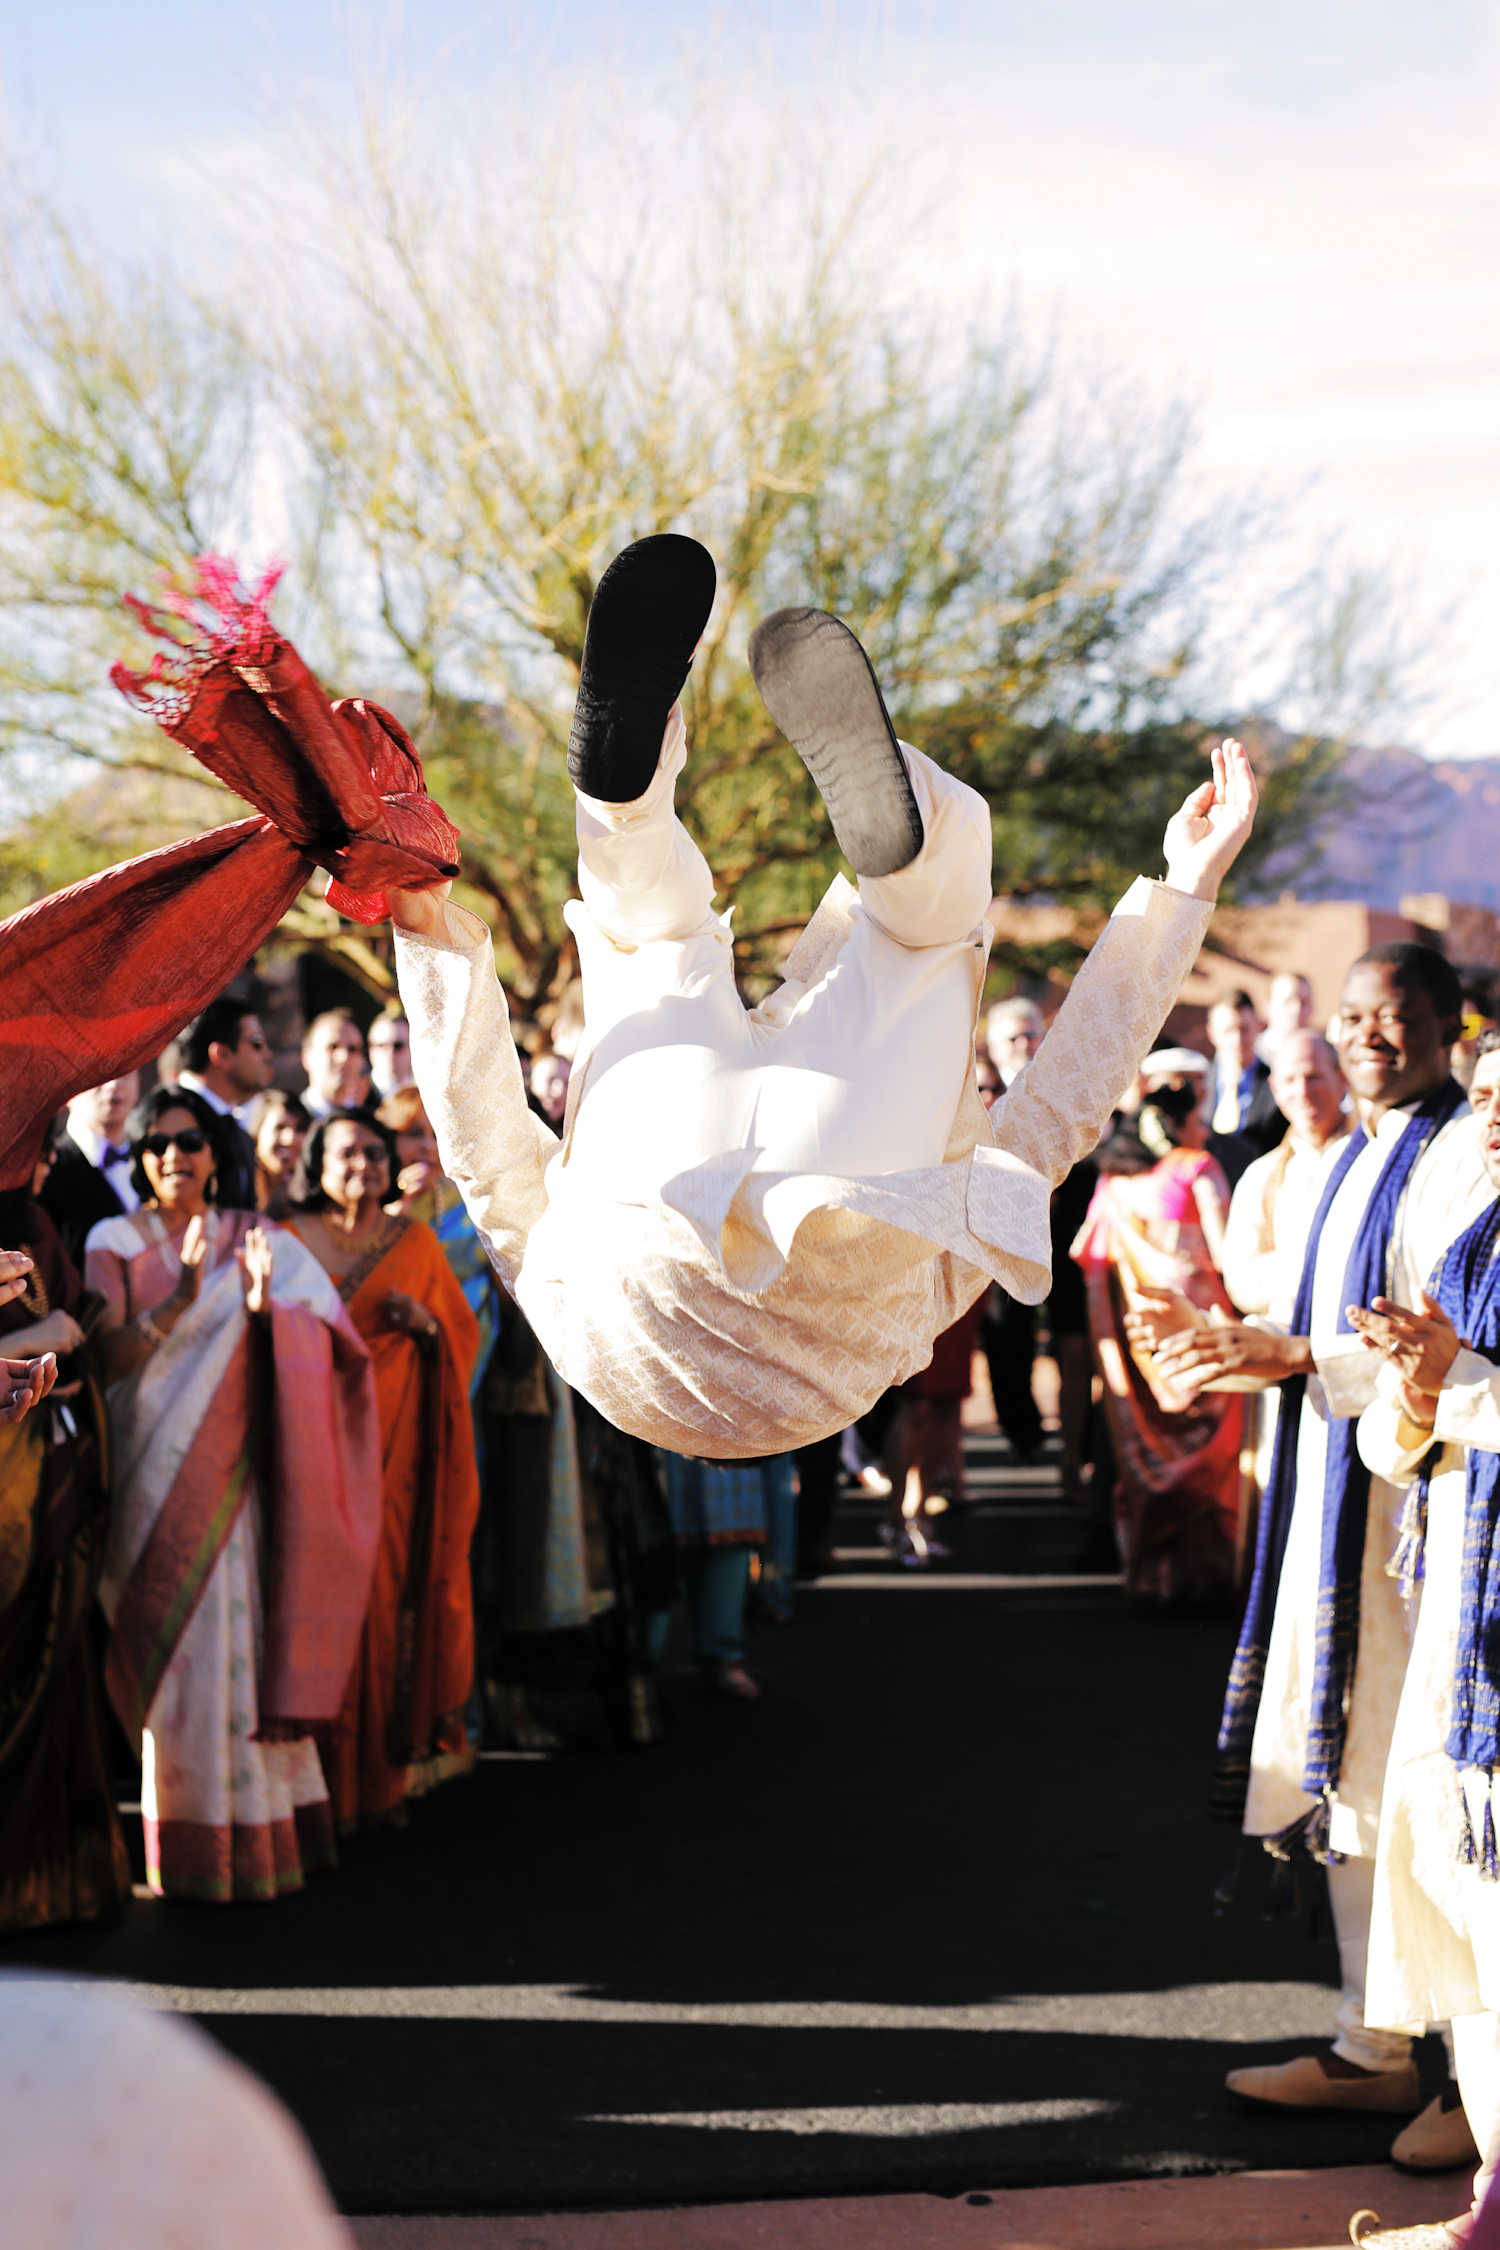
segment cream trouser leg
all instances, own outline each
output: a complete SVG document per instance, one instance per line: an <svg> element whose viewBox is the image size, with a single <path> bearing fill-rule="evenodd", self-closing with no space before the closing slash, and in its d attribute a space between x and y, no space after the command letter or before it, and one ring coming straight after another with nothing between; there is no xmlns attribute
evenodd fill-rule
<svg viewBox="0 0 1500 2250"><path fill-rule="evenodd" d="M680 705L674 705L666 727L657 771L643 796L624 805L611 805L576 792L580 892L592 920L602 933L619 945L636 946L663 939L685 939L696 933L711 916L714 881L705 858L675 815L673 789L686 760L685 728Z"/></svg>
<svg viewBox="0 0 1500 2250"><path fill-rule="evenodd" d="M686 761L685 729L680 706L674 706L665 732L658 769L644 795L626 805L610 805L577 792L580 891L595 925L617 944L640 946L656 939L688 939L710 918L715 882L705 859L674 812L675 783ZM903 744L924 827L924 846L913 862L890 877L860 879L859 898L867 916L902 946L918 948L962 941L974 929L991 901L991 839L988 809L979 794L944 772L922 754Z"/></svg>
<svg viewBox="0 0 1500 2250"><path fill-rule="evenodd" d="M1481 2154L1481 2164L1474 2182L1474 2203L1477 2210L1500 2167L1500 2015L1491 2011L1452 2019L1452 2029L1457 2078L1469 2125Z"/></svg>
<svg viewBox="0 0 1500 2250"><path fill-rule="evenodd" d="M757 1170L780 1174L886 1175L940 1163L971 1052L979 957L972 940L990 899L991 820L983 799L912 749L905 752L924 826L924 847L907 869L859 884L859 912L833 967L811 988L788 985L764 1011L747 1012L736 992L730 932L712 911L713 877L675 813L672 788L686 758L682 717L673 709L657 773L643 797L621 807L578 796L579 880L585 914L569 910L583 962L588 1058L576 1128L577 1156L585 1165L608 1164L615 1182L669 1179L728 1152L753 1149Z"/></svg>
<svg viewBox="0 0 1500 2250"><path fill-rule="evenodd" d="M1401 2069L1410 2060L1412 2042L1407 2034L1368 2027L1363 2019L1375 1872L1374 1858L1351 1857L1328 1867L1328 1888L1340 1957L1342 1990L1333 2052L1365 2070L1383 2072Z"/></svg>

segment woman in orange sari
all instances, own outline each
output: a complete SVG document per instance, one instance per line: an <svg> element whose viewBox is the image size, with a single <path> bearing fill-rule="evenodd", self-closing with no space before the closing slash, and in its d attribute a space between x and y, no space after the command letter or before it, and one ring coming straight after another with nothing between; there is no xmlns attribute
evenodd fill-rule
<svg viewBox="0 0 1500 2250"><path fill-rule="evenodd" d="M374 1365L383 1455L382 1526L370 1606L338 1733L323 1753L336 1819L346 1833L360 1821L403 1820L411 1766L466 1750L463 1716L472 1681L474 1645L468 1552L480 1502L467 1388L478 1345L478 1326L432 1229L383 1210L395 1191L394 1136L366 1111L344 1110L317 1122L305 1144L293 1187L294 1231L333 1280Z"/></svg>

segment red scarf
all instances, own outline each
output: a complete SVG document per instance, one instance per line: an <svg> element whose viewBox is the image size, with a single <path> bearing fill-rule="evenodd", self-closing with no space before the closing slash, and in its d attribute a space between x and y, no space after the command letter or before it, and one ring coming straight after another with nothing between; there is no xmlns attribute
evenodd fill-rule
<svg viewBox="0 0 1500 2250"><path fill-rule="evenodd" d="M159 608L130 604L147 628L167 645L144 674L113 667L115 685L259 813L88 877L0 922L0 1188L28 1184L47 1122L71 1096L150 1060L237 975L320 865L330 870L329 902L342 914L370 924L386 917L386 884L417 886L457 872L459 834L426 791L419 758L406 732L387 711L359 699L331 704L293 646L270 625L265 606L279 571L246 594L229 560L202 558L193 597L169 596Z"/></svg>

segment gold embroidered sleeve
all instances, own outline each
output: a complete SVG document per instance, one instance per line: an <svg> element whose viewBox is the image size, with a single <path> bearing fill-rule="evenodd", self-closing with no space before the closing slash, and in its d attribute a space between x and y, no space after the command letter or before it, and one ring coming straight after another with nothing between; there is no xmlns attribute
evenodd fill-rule
<svg viewBox="0 0 1500 2250"><path fill-rule="evenodd" d="M458 1189L492 1260L508 1286L514 1286L530 1232L546 1208L545 1167L559 1151L556 1139L529 1108L505 1000L496 976L489 930L477 916L448 904L446 942L396 932L398 985L410 1024L412 1068L437 1139L445 1174Z"/></svg>
<svg viewBox="0 0 1500 2250"><path fill-rule="evenodd" d="M1129 1088L1144 1057L1151 1050L1193 964L1212 915L1212 905L1140 877L1123 898L1083 964L1036 1057L990 1114L996 1144L1024 1161L1055 1185L1095 1147L1112 1112Z"/></svg>

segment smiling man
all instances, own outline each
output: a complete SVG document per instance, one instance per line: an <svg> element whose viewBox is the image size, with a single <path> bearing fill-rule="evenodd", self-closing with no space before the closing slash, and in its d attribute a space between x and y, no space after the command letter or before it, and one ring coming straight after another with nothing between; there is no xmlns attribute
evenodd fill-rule
<svg viewBox="0 0 1500 2250"><path fill-rule="evenodd" d="M1375 1478L1408 1491L1403 1516L1405 1577L1422 1576L1421 1600L1388 1762L1376 1868L1366 2012L1378 2024L1452 2018L1458 2088L1482 2161L1474 2186L1475 2213L1500 2163L1500 1871L1495 1842L1495 1769L1500 1763L1500 1669L1495 1656L1500 1600L1491 1559L1500 1512L1500 1033L1481 1036L1471 1088L1490 1201L1446 1255L1412 1311L1381 1295L1350 1317L1383 1360L1375 1401L1360 1418L1358 1451ZM1470 2218L1467 2212L1447 2231L1462 2241ZM1418 1474L1428 1464L1425 1527Z"/></svg>
<svg viewBox="0 0 1500 2250"><path fill-rule="evenodd" d="M1276 1449L1261 1518L1255 1572L1221 1726L1215 1807L1282 1857L1304 1848L1325 1859L1344 1980L1336 2041L1327 2053L1231 2072L1228 2085L1242 2097L1281 2106L1399 2113L1417 2108L1420 2090L1407 2033L1369 2027L1364 2012L1365 1969L1383 1781L1408 1650L1404 1604L1387 1567L1395 1550L1399 1495L1364 1468L1353 1442L1357 1417L1372 1400L1378 1359L1366 1350L1347 1313L1383 1294L1410 1307L1437 1259L1492 1195L1466 1098L1448 1070L1462 996L1455 970L1436 950L1400 943L1375 948L1351 968L1340 1000L1340 1066L1359 1106L1360 1122L1326 1176L1310 1231L1287 1335L1232 1324L1166 1338L1157 1356L1172 1379L1202 1384L1229 1374L1283 1384Z"/></svg>

